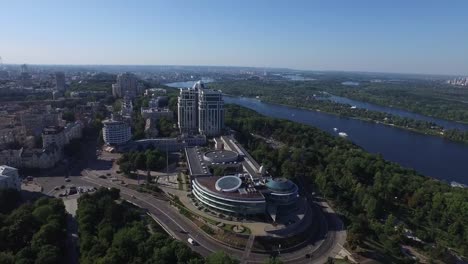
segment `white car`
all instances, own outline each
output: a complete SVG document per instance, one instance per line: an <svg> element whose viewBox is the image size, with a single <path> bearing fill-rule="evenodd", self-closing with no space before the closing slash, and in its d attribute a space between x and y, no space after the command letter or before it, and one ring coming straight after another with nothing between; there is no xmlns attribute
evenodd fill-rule
<svg viewBox="0 0 468 264"><path fill-rule="evenodd" d="M193 239L189 237L187 241L189 242L187 243L190 243L192 245L196 245L196 243Z"/></svg>

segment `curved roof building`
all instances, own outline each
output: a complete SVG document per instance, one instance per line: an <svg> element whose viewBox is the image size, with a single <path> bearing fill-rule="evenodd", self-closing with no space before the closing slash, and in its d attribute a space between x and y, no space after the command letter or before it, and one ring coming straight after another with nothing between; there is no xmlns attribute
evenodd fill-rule
<svg viewBox="0 0 468 264"><path fill-rule="evenodd" d="M205 177L197 177L192 182L192 192L196 199L205 206L213 210L229 215L260 215L266 213L266 201L264 196L254 188L246 185L242 179L237 176L231 175L232 176L217 177L213 176Z"/></svg>

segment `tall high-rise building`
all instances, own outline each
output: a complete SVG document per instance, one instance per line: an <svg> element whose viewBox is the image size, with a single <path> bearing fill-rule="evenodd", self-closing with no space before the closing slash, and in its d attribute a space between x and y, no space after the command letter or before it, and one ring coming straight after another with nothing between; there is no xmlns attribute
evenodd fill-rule
<svg viewBox="0 0 468 264"><path fill-rule="evenodd" d="M137 96L140 92L140 87L138 84L137 79L135 75L130 73L122 73L117 76L117 78L116 83L112 85L112 90L114 97L121 97L128 96L129 98L133 98Z"/></svg>
<svg viewBox="0 0 468 264"><path fill-rule="evenodd" d="M32 87L33 86L31 76L28 71L28 68L26 64L22 64L24 65L21 65L20 76L20 82L22 87L24 88L28 87Z"/></svg>
<svg viewBox="0 0 468 264"><path fill-rule="evenodd" d="M197 110L198 102L198 91L194 88L190 88L188 89L180 89L180 94L178 98L178 122L179 128L181 133L195 133L197 130L197 119L198 108Z"/></svg>
<svg viewBox="0 0 468 264"><path fill-rule="evenodd" d="M178 100L178 122L181 133L194 133L198 132L203 135L210 136L215 136L220 134L222 129L224 126L224 103L221 92L210 89L206 89L203 82L199 81L191 88L187 89L180 89L180 94Z"/></svg>
<svg viewBox="0 0 468 264"><path fill-rule="evenodd" d="M224 126L224 103L221 92L210 89L199 89L198 110L198 118L199 130L200 134L208 136L215 136L220 134Z"/></svg>
<svg viewBox="0 0 468 264"><path fill-rule="evenodd" d="M61 91L65 91L65 74L62 72L56 72L55 74L56 86L56 90Z"/></svg>

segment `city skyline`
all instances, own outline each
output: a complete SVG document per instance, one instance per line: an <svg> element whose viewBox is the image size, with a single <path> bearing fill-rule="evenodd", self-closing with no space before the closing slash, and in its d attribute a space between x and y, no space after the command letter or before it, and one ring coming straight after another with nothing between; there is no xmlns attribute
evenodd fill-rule
<svg viewBox="0 0 468 264"><path fill-rule="evenodd" d="M232 2L199 1L195 2L171 1L142 1L130 4L123 1L81 2L70 1L66 3L55 1L12 3L0 0L0 4L5 11L0 19L1 23L11 25L4 28L4 40L0 45L0 54L5 64L100 65L185 65L258 67L326 71L351 71L466 75L468 71L468 39L464 25L468 24L468 19L465 14L468 4L462 1L450 1L450 4L422 1L411 2L397 1L390 3L375 3L371 1L328 1L284 3L278 1Z"/></svg>

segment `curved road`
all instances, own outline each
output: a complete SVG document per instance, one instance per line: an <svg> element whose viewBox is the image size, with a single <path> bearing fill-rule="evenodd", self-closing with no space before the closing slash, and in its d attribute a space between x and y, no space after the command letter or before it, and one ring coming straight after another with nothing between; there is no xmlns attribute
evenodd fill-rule
<svg viewBox="0 0 468 264"><path fill-rule="evenodd" d="M192 222L181 214L166 201L159 200L148 194L138 192L129 188L92 176L89 172L85 170L81 179L94 185L118 188L123 199L130 201L140 207L145 208L162 227L173 237L186 243L195 251L205 256L217 251L223 251L239 259L243 259L244 251L231 248L217 242L208 236L202 231ZM318 233L326 238L313 244L311 242L296 251L280 254L281 260L285 263L325 263L329 256L334 257L341 250L341 246L346 240L346 231L337 231L343 229L343 225L341 221L325 203L317 204L312 202L314 211L321 217L322 226L328 226L328 233L324 230ZM251 252L246 263L263 263L270 255ZM188 237L192 237L198 244L197 246L190 245L187 241ZM320 206L324 207L325 215L320 212ZM311 258L305 258L306 254L310 254Z"/></svg>

